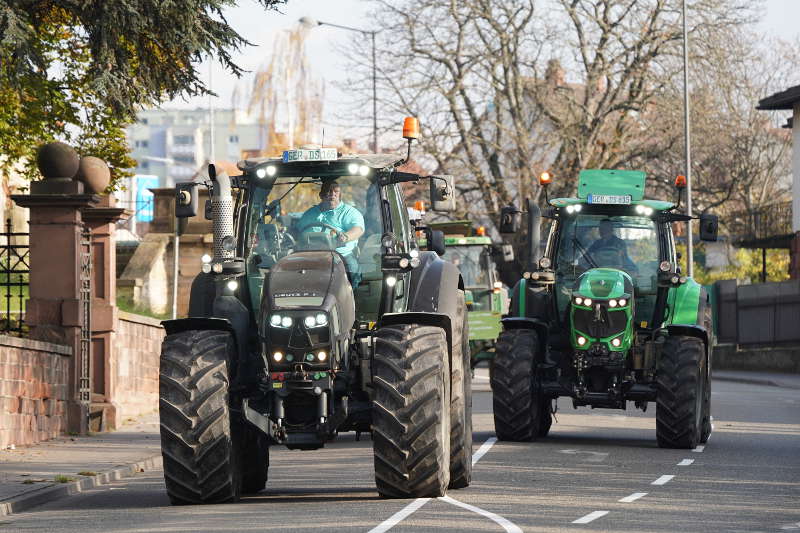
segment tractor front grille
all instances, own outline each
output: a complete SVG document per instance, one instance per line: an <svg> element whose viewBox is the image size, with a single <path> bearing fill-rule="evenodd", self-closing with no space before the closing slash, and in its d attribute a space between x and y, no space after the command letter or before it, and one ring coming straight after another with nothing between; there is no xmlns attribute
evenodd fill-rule
<svg viewBox="0 0 800 533"><path fill-rule="evenodd" d="M575 329L594 338L605 338L623 332L627 325L627 319L625 310L614 311L610 311L605 307L601 306L598 319L595 309L586 309L574 308L573 313L573 325Z"/></svg>

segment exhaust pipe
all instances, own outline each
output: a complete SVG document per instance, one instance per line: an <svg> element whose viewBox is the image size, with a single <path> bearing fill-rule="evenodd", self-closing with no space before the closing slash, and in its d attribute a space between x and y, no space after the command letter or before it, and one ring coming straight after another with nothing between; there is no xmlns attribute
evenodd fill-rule
<svg viewBox="0 0 800 533"><path fill-rule="evenodd" d="M229 176L224 172L217 175L214 164L209 164L209 176L212 182L211 200L212 206L214 262L233 260L235 256L235 247L228 245L226 250L223 241L234 243L233 202L231 191L231 182Z"/></svg>
<svg viewBox="0 0 800 533"><path fill-rule="evenodd" d="M526 199L526 209L528 217L528 265L525 271L532 272L538 269L540 254L540 239L541 211L538 205L529 199Z"/></svg>

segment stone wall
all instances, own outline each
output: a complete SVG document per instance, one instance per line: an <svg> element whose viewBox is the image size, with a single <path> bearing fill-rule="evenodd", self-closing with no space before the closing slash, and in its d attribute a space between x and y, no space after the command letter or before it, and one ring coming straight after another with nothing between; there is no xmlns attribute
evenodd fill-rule
<svg viewBox="0 0 800 533"><path fill-rule="evenodd" d="M117 410L116 416L118 424L129 418L158 410L159 372L159 360L162 340L165 334L159 320L129 313L119 311L114 341L114 355L111 362L111 368L113 383L113 391L110 398Z"/></svg>
<svg viewBox="0 0 800 533"><path fill-rule="evenodd" d="M13 445L29 445L60 436L66 431L66 416L67 382L69 370L69 358L72 353L71 347L39 341L0 335L0 449Z"/></svg>

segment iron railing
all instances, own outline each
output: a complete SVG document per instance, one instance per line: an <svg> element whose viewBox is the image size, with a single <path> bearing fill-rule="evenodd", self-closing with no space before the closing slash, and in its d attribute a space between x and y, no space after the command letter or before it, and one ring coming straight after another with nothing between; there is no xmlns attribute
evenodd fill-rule
<svg viewBox="0 0 800 533"><path fill-rule="evenodd" d="M0 232L0 333L21 336L27 335L28 330L25 320L25 309L29 291L29 279L30 273L28 233L14 231L10 217L6 222L6 232Z"/></svg>
<svg viewBox="0 0 800 533"><path fill-rule="evenodd" d="M750 211L740 212L732 214L727 222L728 230L736 242L741 243L770 240L787 236L792 234L792 201L786 201L766 205Z"/></svg>

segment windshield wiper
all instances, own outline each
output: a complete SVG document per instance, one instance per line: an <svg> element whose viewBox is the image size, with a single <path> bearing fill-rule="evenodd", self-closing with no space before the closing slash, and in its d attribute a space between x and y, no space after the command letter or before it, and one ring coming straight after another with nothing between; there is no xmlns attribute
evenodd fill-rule
<svg viewBox="0 0 800 533"><path fill-rule="evenodd" d="M302 178L296 182L279 198L270 202L267 206L265 210L265 214L270 216L271 218L275 218L273 212L280 204L283 199L296 188L299 184L303 183L304 178Z"/></svg>

